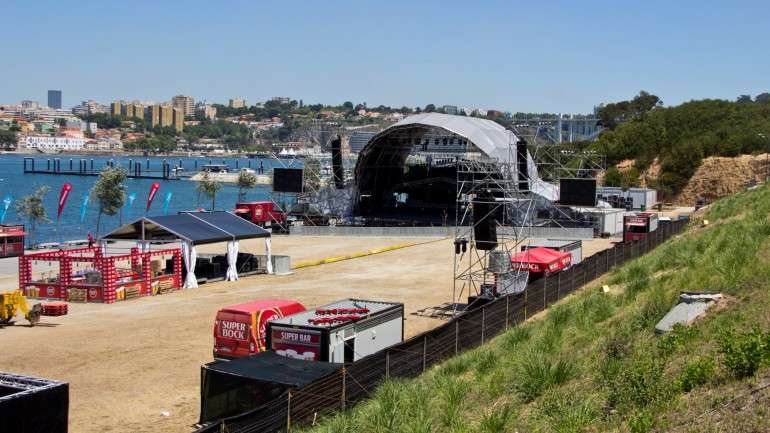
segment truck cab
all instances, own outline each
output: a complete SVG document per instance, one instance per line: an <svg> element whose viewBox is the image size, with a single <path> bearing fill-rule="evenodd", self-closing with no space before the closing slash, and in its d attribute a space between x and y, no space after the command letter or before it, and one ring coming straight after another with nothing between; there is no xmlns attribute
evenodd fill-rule
<svg viewBox="0 0 770 433"><path fill-rule="evenodd" d="M234 210L235 214L251 222L264 228L271 228L279 230L286 226L287 221L286 214L276 204L271 201L256 201L254 202L237 202Z"/></svg>
<svg viewBox="0 0 770 433"><path fill-rule="evenodd" d="M232 359L246 356L266 350L265 330L268 321L305 311L305 307L297 301L291 300L262 300L238 304L222 308L217 313L214 326L214 342L213 355L215 359Z"/></svg>

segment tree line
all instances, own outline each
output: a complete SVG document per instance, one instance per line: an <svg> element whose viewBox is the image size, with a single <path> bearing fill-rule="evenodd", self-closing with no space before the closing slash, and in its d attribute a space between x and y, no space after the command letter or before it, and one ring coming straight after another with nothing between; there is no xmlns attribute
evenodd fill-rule
<svg viewBox="0 0 770 433"><path fill-rule="evenodd" d="M656 157L661 167L660 177L652 184L665 196L678 193L687 183L705 157L714 156L734 157L743 154L767 152L770 147L770 94L764 93L753 99L744 95L735 101L708 99L692 101L671 107L663 107L659 97L642 91L638 96L629 101L605 105L600 109L599 116L606 129L590 147L607 156L608 166L630 159L635 161L633 170L621 175L614 169L608 170L606 181L633 186L639 180L638 175L652 164Z"/></svg>

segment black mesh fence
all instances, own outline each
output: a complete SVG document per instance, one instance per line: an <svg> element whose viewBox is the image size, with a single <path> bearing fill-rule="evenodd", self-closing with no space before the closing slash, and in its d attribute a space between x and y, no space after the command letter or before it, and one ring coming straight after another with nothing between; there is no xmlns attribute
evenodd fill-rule
<svg viewBox="0 0 770 433"><path fill-rule="evenodd" d="M517 325L615 267L646 253L683 229L687 221L662 222L655 234L633 243L617 243L611 248L589 257L568 269L530 283L522 293L509 295L457 316L441 326L350 364L346 365L343 369L300 389L288 391L266 404L248 412L222 420L199 429L196 433L229 432L233 433L290 431L294 426L313 424L322 416L346 409L363 399L371 397L380 383L388 378L410 378L418 376L428 368L457 354L479 346L509 328Z"/></svg>

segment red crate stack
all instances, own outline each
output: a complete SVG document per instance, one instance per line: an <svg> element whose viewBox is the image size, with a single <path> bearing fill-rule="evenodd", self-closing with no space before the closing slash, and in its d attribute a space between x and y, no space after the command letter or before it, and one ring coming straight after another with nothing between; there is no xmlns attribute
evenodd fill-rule
<svg viewBox="0 0 770 433"><path fill-rule="evenodd" d="M43 309L42 314L45 316L60 316L68 314L68 304L65 302L50 302L41 304Z"/></svg>
<svg viewBox="0 0 770 433"><path fill-rule="evenodd" d="M101 266L103 282L103 301L106 303L114 303L117 299L116 292L117 270L116 272L114 261L112 257L99 257L97 260L101 261Z"/></svg>

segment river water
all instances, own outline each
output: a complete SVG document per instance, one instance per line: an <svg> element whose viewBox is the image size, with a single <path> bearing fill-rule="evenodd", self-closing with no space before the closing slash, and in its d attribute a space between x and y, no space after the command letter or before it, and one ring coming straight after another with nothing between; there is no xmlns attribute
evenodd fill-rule
<svg viewBox="0 0 770 433"><path fill-rule="evenodd" d="M81 159L93 160L95 169L103 168L111 159L118 166L128 169L130 160L141 163L144 175L149 160L150 169L160 173L164 158L173 166L181 164L184 170L191 172L207 163L226 164L233 169L251 166L255 170L259 168L261 162L265 175L275 166L301 166L301 162L285 160L209 157L189 157L175 158L130 156L33 155L5 154L0 156L0 215L5 207L4 200L10 198L11 202L4 219L5 224L29 224L16 213L15 206L20 198L33 192L40 186L47 185L50 189L44 200L46 210L51 222L39 224L34 234L34 243L55 242L86 238L90 231L95 237L98 208L92 200L86 207L84 217L81 221L84 199L98 178L94 176L25 174L23 168L24 157L35 157L35 169L46 169L48 159L60 158L61 171L69 171L71 158L76 172ZM196 182L184 180L127 179L126 184L127 195L136 194L132 205L127 203L122 212L122 221L126 223L145 215L148 195L153 182L159 182L160 186L147 215L173 214L182 211L211 207L211 199L196 193ZM239 191L234 185L222 184L222 188L216 196L216 210L233 210ZM72 189L58 224L56 220L59 193L64 183L71 183ZM265 200L270 198L271 186L258 186L246 193L246 200ZM105 233L119 226L121 215L102 216L101 233ZM168 193L172 194L166 211L164 205Z"/></svg>

